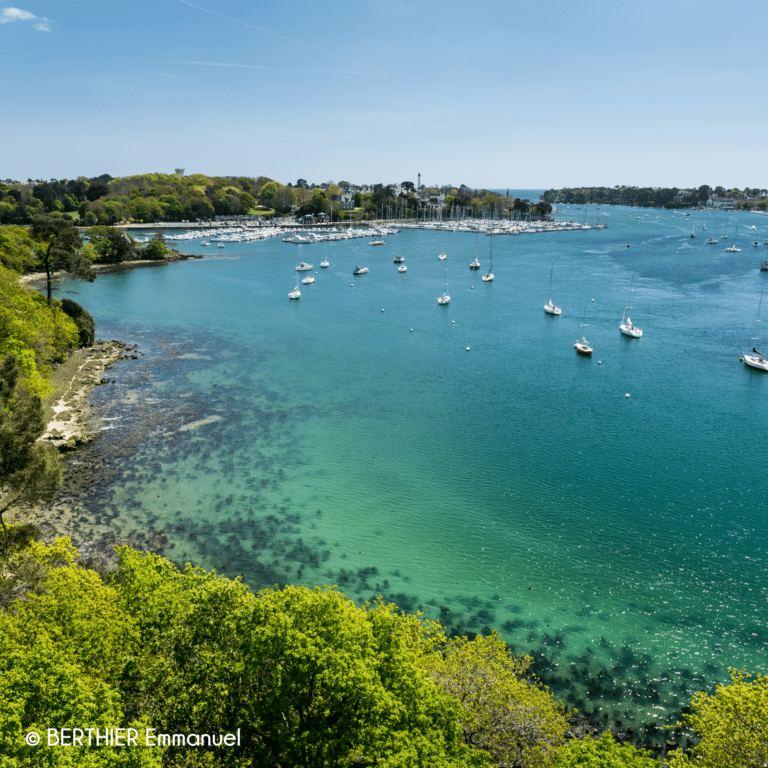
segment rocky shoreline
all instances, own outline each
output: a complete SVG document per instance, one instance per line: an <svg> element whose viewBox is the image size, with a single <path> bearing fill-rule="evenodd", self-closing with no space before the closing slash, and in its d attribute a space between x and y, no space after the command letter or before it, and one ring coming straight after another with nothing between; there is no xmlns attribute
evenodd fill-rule
<svg viewBox="0 0 768 768"><path fill-rule="evenodd" d="M45 404L52 412L47 428L40 440L46 441L58 448L61 452L72 450L92 440L96 431L87 401L93 388L109 381L103 374L120 359L138 358L137 349L118 341L96 341L93 346L79 349L72 353L66 362L60 365L54 372L54 379L58 380L57 392L52 402Z"/></svg>

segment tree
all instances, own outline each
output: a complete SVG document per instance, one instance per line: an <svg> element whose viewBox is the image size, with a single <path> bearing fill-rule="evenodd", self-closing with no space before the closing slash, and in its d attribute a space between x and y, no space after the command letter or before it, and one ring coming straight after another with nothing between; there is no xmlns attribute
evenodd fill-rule
<svg viewBox="0 0 768 768"><path fill-rule="evenodd" d="M259 202L266 207L275 207L275 201L278 191L278 186L276 182L272 181L268 181L261 189L259 196Z"/></svg>
<svg viewBox="0 0 768 768"><path fill-rule="evenodd" d="M462 724L465 742L488 753L493 764L503 766L513 765L525 768L548 765L558 745L563 741L568 725L563 706L554 700L546 689L539 685L528 670L533 660L529 657L513 657L508 647L495 632L488 637L478 635L472 642L465 637L453 638L447 642L441 652L425 657L425 666L447 694L460 701L463 709Z"/></svg>
<svg viewBox="0 0 768 768"><path fill-rule="evenodd" d="M684 720L702 739L687 755L680 752L673 753L670 760L670 768L683 768L692 764L704 768L757 768L768 764L768 676L757 675L753 678L743 670L730 669L731 684L717 686L714 696L701 691L695 694L691 703L693 712L683 716Z"/></svg>
<svg viewBox="0 0 768 768"><path fill-rule="evenodd" d="M256 202L252 195L249 192L243 191L240 196L240 213L244 215L249 215L256 205Z"/></svg>
<svg viewBox="0 0 768 768"><path fill-rule="evenodd" d="M552 768L660 768L659 763L646 752L635 748L631 745L620 745L616 743L610 731L604 731L599 740L595 740L588 736L583 740L574 739L557 751Z"/></svg>
<svg viewBox="0 0 768 768"><path fill-rule="evenodd" d="M89 237L89 241L94 249L99 255L99 261L111 264L117 264L130 258L132 250L132 243L128 236L122 230L107 226L97 226L89 229L86 233Z"/></svg>
<svg viewBox="0 0 768 768"><path fill-rule="evenodd" d="M50 307L52 299L52 276L53 272L62 270L92 282L96 275L89 260L80 252L83 242L71 220L37 214L33 219L31 232L33 239L39 243L36 253L44 265L47 283L47 300Z"/></svg>
<svg viewBox="0 0 768 768"><path fill-rule="evenodd" d="M463 744L458 726L459 704L446 696L419 666L421 621L398 614L390 604L361 609L335 589L289 587L252 594L244 584L188 567L183 575L159 556L141 554L126 547L121 552L122 564L116 580L122 609L136 619L143 647L136 650L122 676L127 718L146 716L163 732L242 731L242 745L222 756L217 765L269 765L321 767L335 765L433 765L453 768L488 765L484 755Z"/></svg>
<svg viewBox="0 0 768 768"><path fill-rule="evenodd" d="M57 452L52 446L39 443L38 439L43 433L46 426L40 398L29 393L21 382L21 368L15 356L9 354L5 356L0 364L0 516L4 537L3 550L7 550L7 530L2 515L14 504L34 501L52 496L61 479L61 470Z"/></svg>
<svg viewBox="0 0 768 768"><path fill-rule="evenodd" d="M95 338L95 322L92 316L81 306L77 303L65 297L61 302L61 308L64 313L71 318L77 327L80 347L88 347L93 345Z"/></svg>
<svg viewBox="0 0 768 768"><path fill-rule="evenodd" d="M144 258L151 260L160 260L164 259L169 251L169 249L162 240L155 238L148 243L144 248Z"/></svg>

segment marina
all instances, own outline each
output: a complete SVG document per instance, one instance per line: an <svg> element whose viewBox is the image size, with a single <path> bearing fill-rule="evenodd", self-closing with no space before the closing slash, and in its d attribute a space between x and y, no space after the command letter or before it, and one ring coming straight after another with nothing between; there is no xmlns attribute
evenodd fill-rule
<svg viewBox="0 0 768 768"><path fill-rule="evenodd" d="M767 428L768 375L738 361L751 347L765 274L752 247L732 254L688 236L704 222L704 214L606 206L610 228L493 238L493 282L483 285L469 265L482 232L398 227L382 247L370 248L364 238L296 245L278 237L230 243L200 259L153 269L100 275L94 283L75 283L79 302L95 316L99 335L139 345L141 356L112 370L113 383L94 391L94 409L108 429L77 457L93 467L89 493L77 498L68 533L91 548L111 537L130 541L132 530L165 537L163 555L243 578L255 590L277 583L336 584L357 602L381 595L409 611L421 610L459 634L498 630L515 651L533 654L536 670L562 699L599 723L616 723L664 739L662 725L675 723L694 692L727 681L727 666L765 673L768 646L765 446L749 437ZM287 300L300 261L329 262L298 302ZM709 230L733 232L755 218L736 212L708 212ZM641 338L615 332L628 304L644 329ZM542 312L542 296L554 273L559 317ZM563 227L584 213L566 205L552 216ZM593 357L574 353L574 340L587 335ZM451 303L437 306L448 265ZM191 254L200 242L177 233L172 238ZM405 276L392 265L398 254L408 259ZM362 263L369 273L357 281L351 272Z"/></svg>

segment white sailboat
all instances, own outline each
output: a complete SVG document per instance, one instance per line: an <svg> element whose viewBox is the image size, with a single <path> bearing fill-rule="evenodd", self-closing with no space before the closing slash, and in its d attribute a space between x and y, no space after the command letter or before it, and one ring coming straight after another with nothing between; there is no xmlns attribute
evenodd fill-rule
<svg viewBox="0 0 768 768"><path fill-rule="evenodd" d="M547 304L544 305L544 311L549 314L557 316L561 314L561 308L554 305L551 299L551 293L553 272L554 264L552 264L549 285L549 295Z"/></svg>
<svg viewBox="0 0 768 768"><path fill-rule="evenodd" d="M630 305L626 305L620 326L619 325L621 333L628 337L637 338L641 337L643 333L641 329L633 325L631 320L627 313L628 309L634 309L631 305L631 294L633 291L634 270L633 269L630 291Z"/></svg>
<svg viewBox="0 0 768 768"><path fill-rule="evenodd" d="M301 295L298 285L298 273L296 276L296 285L295 289L288 294L290 299L299 299Z"/></svg>
<svg viewBox="0 0 768 768"><path fill-rule="evenodd" d="M447 305L450 301L450 297L448 287L448 271L446 266L446 275L445 290L443 294L439 297L438 297L437 301L439 305Z"/></svg>
<svg viewBox="0 0 768 768"><path fill-rule="evenodd" d="M489 270L486 274L482 276L482 280L485 282L493 281L495 277L492 271L492 247L493 235L491 235L490 244L490 253Z"/></svg>
<svg viewBox="0 0 768 768"><path fill-rule="evenodd" d="M443 236L441 248L441 253L439 254L439 258L440 260L444 260L448 257L444 250L444 234Z"/></svg>
<svg viewBox="0 0 768 768"><path fill-rule="evenodd" d="M752 354L746 354L741 358L747 366L757 370L768 372L768 360L765 355L753 346L752 350ZM763 291L761 289L761 295L757 314L755 336L752 338L753 342L759 341L759 331L760 313L763 295Z"/></svg>
<svg viewBox="0 0 768 768"><path fill-rule="evenodd" d="M574 346L578 354L585 356L591 356L593 353L593 349L583 334L581 341L576 340ZM584 317L581 327L583 328L587 326L586 322L586 306L585 304Z"/></svg>
<svg viewBox="0 0 768 768"><path fill-rule="evenodd" d="M738 222L736 225L734 240L734 244L732 246L725 248L725 252L732 253L741 252L741 249L736 247L736 241L738 233Z"/></svg>
<svg viewBox="0 0 768 768"><path fill-rule="evenodd" d="M478 236L476 232L475 255L474 260L470 263L469 267L471 270L475 270L480 269L481 265L477 257L477 238Z"/></svg>

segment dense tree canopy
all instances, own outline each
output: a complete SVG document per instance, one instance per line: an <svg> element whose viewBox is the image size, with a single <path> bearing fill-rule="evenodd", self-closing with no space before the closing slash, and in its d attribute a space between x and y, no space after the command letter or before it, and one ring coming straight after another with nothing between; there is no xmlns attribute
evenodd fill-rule
<svg viewBox="0 0 768 768"><path fill-rule="evenodd" d="M7 354L0 361L0 524L3 530L2 552L7 548L7 533L3 515L11 506L20 502L29 502L51 496L61 479L61 471L56 450L52 447L41 444L38 439L46 429L40 397L30 393L24 384L19 362L13 354Z"/></svg>
<svg viewBox="0 0 768 768"><path fill-rule="evenodd" d="M684 715L684 720L701 739L688 755L676 753L670 763L671 768L681 768L691 765L707 768L761 768L768 763L768 677L758 674L754 678L743 670L731 670L731 684L718 686L713 695L703 692L696 693L691 704L692 713Z"/></svg>

